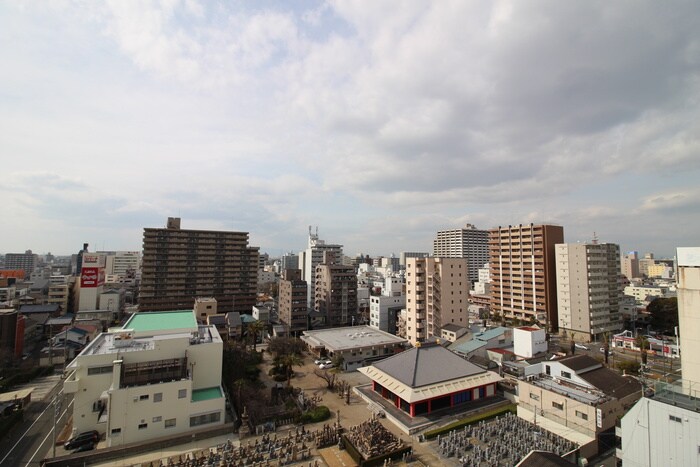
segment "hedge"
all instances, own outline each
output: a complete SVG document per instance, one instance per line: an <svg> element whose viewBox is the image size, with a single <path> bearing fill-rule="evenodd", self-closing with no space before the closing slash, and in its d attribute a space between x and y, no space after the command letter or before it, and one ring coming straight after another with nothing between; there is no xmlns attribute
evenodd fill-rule
<svg viewBox="0 0 700 467"><path fill-rule="evenodd" d="M324 421L330 417L330 411L328 407L324 406L317 406L315 409L305 412L301 416L300 421L303 423L314 423Z"/></svg>
<svg viewBox="0 0 700 467"><path fill-rule="evenodd" d="M484 420L494 418L507 412L517 413L517 407L514 403L501 407L459 420L439 428L425 432L423 435L426 439L432 439L447 432Z"/></svg>

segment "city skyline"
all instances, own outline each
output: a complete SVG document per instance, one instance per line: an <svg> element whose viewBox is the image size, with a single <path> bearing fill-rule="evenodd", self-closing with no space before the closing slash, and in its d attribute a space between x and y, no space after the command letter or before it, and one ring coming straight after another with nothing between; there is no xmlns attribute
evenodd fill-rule
<svg viewBox="0 0 700 467"><path fill-rule="evenodd" d="M203 2L186 0L167 2L25 2L0 4L0 40L12 46L0 48L0 106L3 218L7 222L0 243L1 252L74 253L87 241L91 250L141 250L142 229L163 227L166 217L181 217L184 229L250 231L250 244L273 255L304 250L309 225L318 226L321 239L343 245L346 255L430 251L436 231L474 225L481 229L529 223L563 225L565 242L588 241L596 233L601 241L620 244L622 252L634 250L672 257L676 247L695 245L700 235L700 79L700 12L694 2L602 2L384 3L367 8L363 2Z"/></svg>

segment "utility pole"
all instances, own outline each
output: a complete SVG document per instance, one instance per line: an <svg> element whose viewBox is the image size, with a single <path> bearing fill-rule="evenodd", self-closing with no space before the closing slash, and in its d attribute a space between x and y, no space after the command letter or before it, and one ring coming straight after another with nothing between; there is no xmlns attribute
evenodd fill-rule
<svg viewBox="0 0 700 467"><path fill-rule="evenodd" d="M61 407L61 403L58 398L58 394L55 394L52 401L54 406L53 420L52 439L52 453L53 451L52 457L55 458L56 456L56 437L57 419L60 413Z"/></svg>

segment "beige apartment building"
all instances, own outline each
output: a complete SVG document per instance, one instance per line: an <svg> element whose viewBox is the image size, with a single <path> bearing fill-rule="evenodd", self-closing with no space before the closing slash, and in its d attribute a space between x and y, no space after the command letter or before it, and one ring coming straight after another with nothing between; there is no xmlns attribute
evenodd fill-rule
<svg viewBox="0 0 700 467"><path fill-rule="evenodd" d="M444 258L429 257L425 258L406 258L406 338L414 345L433 336L440 337L443 326L450 323L465 327L468 327L468 314L470 282L468 276L468 267L466 258Z"/></svg>
<svg viewBox="0 0 700 467"><path fill-rule="evenodd" d="M279 297L278 301L279 319L286 326L289 333L293 335L298 335L298 333L307 329L307 318L308 314L307 297L307 285L306 281L302 280L300 269L285 269L282 274L282 278L279 283Z"/></svg>
<svg viewBox="0 0 700 467"><path fill-rule="evenodd" d="M139 311L163 311L177 309L192 309L195 297L212 297L216 299L219 314L234 311L249 313L256 302L257 282L258 248L248 246L248 232L190 230L180 229L180 218L169 218L166 228L144 228L142 274L139 300Z"/></svg>
<svg viewBox="0 0 700 467"><path fill-rule="evenodd" d="M574 339L587 342L600 340L606 332L612 335L622 329L622 323L620 308L623 295L619 278L619 245L607 243L578 244L559 244L555 246L559 327L559 331L568 336L573 333Z"/></svg>

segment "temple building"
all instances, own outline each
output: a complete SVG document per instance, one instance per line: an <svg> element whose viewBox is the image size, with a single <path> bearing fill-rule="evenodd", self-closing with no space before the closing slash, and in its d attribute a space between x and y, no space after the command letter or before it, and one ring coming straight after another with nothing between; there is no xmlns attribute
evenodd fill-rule
<svg viewBox="0 0 700 467"><path fill-rule="evenodd" d="M438 410L447 409L476 400L492 397L496 395L496 384L503 379L496 373L485 370L463 359L440 345L432 344L424 344L358 370L372 379L372 390L393 404L397 408L413 417L430 414Z"/></svg>

